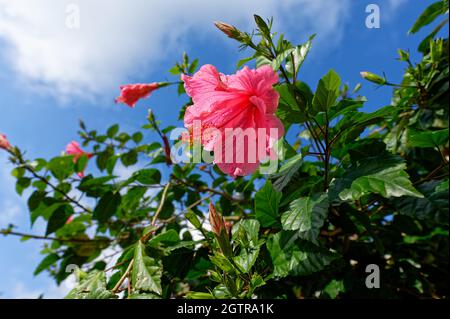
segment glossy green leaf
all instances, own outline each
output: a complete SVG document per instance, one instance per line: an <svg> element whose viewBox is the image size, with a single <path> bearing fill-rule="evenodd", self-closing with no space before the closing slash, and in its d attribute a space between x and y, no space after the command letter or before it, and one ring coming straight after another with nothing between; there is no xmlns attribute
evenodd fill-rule
<svg viewBox="0 0 450 319"><path fill-rule="evenodd" d="M449 219L449 208L448 185L448 179L445 183L447 184L447 188L439 188L439 181L430 181L423 184L418 187L419 189L425 196L424 198L411 197L409 196L401 198L393 202L393 203L400 213L422 220L431 220L435 222L448 225Z"/></svg>
<svg viewBox="0 0 450 319"><path fill-rule="evenodd" d="M56 179L61 180L65 179L72 175L74 173L74 169L73 156L59 156L61 157L56 157L49 161L47 165L48 168Z"/></svg>
<svg viewBox="0 0 450 319"><path fill-rule="evenodd" d="M70 216L74 214L74 211L71 205L67 205L58 206L49 218L47 225L46 232L46 236L54 232L64 226L67 220Z"/></svg>
<svg viewBox="0 0 450 319"><path fill-rule="evenodd" d="M157 260L146 255L145 251L145 247L140 240L136 246L135 250L132 277L133 288L137 290L156 293L160 295L162 291L161 283L162 269L161 263L157 261Z"/></svg>
<svg viewBox="0 0 450 319"><path fill-rule="evenodd" d="M278 172L270 176L270 180L272 181L273 187L276 190L281 192L283 189L291 180L301 167L302 163L302 155L303 154L299 153L288 160L281 166Z"/></svg>
<svg viewBox="0 0 450 319"><path fill-rule="evenodd" d="M274 189L271 182L267 181L264 186L255 195L255 207L256 217L263 227L270 227L279 225L279 205L282 195L282 193Z"/></svg>
<svg viewBox="0 0 450 319"><path fill-rule="evenodd" d="M333 199L337 197L342 200L356 200L371 193L376 193L386 198L406 196L411 196L420 198L424 196L414 188L410 180L408 175L405 171L406 165L401 158L388 154L366 158L355 164L347 170L344 176L335 180L331 187L330 192Z"/></svg>
<svg viewBox="0 0 450 319"><path fill-rule="evenodd" d="M428 6L415 22L413 26L409 31L409 33L416 33L423 27L429 24L434 21L437 17L445 12L446 8L444 4L444 1L438 1Z"/></svg>
<svg viewBox="0 0 450 319"><path fill-rule="evenodd" d="M294 72L292 71L298 72L298 71L304 62L312 46L312 40L314 39L315 35L311 35L307 42L301 45L295 47L294 51L292 52L293 60L292 59L287 63L286 64L286 70L292 74Z"/></svg>
<svg viewBox="0 0 450 319"><path fill-rule="evenodd" d="M422 132L409 129L408 132L408 136L407 138L409 146L413 147L426 148L433 148L439 146L444 145L448 142L449 138L449 130L445 129L436 131L424 131Z"/></svg>
<svg viewBox="0 0 450 319"><path fill-rule="evenodd" d="M48 254L39 264L36 268L33 274L35 276L47 269L51 266L53 265L60 259L58 255L53 253L52 254Z"/></svg>
<svg viewBox="0 0 450 319"><path fill-rule="evenodd" d="M116 214L118 210L121 203L121 197L120 193L115 193L110 191L103 195L95 208L93 214L93 219L97 220L102 223L106 222L110 218Z"/></svg>
<svg viewBox="0 0 450 319"><path fill-rule="evenodd" d="M75 288L71 290L65 298L68 299L109 299L118 298L113 293L106 289L106 275L104 271L95 270L83 275L85 276Z"/></svg>
<svg viewBox="0 0 450 319"><path fill-rule="evenodd" d="M147 185L159 184L161 180L161 174L159 170L155 169L144 169L136 172L133 176L138 182L142 184Z"/></svg>
<svg viewBox="0 0 450 319"><path fill-rule="evenodd" d="M322 194L309 197L304 197L294 200L290 205L289 210L282 215L281 218L282 225L284 230L297 230L300 232L299 237L305 239L315 242L327 216L329 203L326 194Z"/></svg>
<svg viewBox="0 0 450 319"><path fill-rule="evenodd" d="M235 243L238 247L238 253L233 259L235 263L243 273L248 273L256 261L259 254L260 247L263 243L258 240L258 235L260 227L259 221L252 219L247 220L243 220L238 223L233 227L232 234L233 239Z"/></svg>
<svg viewBox="0 0 450 319"><path fill-rule="evenodd" d="M276 277L285 277L289 275L298 276L308 275L322 270L339 256L323 248L315 245L309 242L299 239L298 232L286 231L282 231L272 236L267 240L267 248L271 257L274 269L273 275Z"/></svg>
<svg viewBox="0 0 450 319"><path fill-rule="evenodd" d="M339 89L341 82L339 75L333 70L331 70L320 80L313 99L312 104L312 109L314 113L322 111L324 112L334 105L336 101L339 96Z"/></svg>

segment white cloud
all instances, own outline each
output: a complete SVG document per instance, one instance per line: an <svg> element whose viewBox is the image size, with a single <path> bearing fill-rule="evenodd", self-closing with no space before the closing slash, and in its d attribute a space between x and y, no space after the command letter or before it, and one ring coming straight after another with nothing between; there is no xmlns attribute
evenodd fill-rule
<svg viewBox="0 0 450 319"><path fill-rule="evenodd" d="M274 16L279 30L290 28L295 31L295 36L306 36L316 31L322 39L336 43L342 37L344 21L348 18L350 9L349 0L340 1L328 0L246 0L209 1L195 0L190 1L180 0L165 1L153 0L61 0L56 2L52 0L0 0L0 38L4 39L8 49L4 57L25 84L40 91L66 97L81 95L88 97L101 95L127 81L131 75L142 74L143 71L150 71L161 62L161 58L167 53L179 55L180 46L186 44L184 39L188 32L198 35L213 32L220 36L212 25L212 21L219 20L234 23L244 28L250 28L252 24L252 14L257 13L267 17ZM80 16L80 29L71 29L66 26L67 17L73 17L76 11L65 12L69 4L78 5Z"/></svg>
<svg viewBox="0 0 450 319"><path fill-rule="evenodd" d="M25 282L19 281L15 281L15 283L11 285L8 291L7 298L18 299L36 299L41 296L46 299L61 299L65 297L69 292L72 288L76 286L76 280L74 275L70 275L60 286L55 285L52 281L49 281L48 285L43 287L40 289L29 285Z"/></svg>
<svg viewBox="0 0 450 319"><path fill-rule="evenodd" d="M389 8L391 11L395 11L396 10L408 2L408 0L387 0Z"/></svg>
<svg viewBox="0 0 450 319"><path fill-rule="evenodd" d="M13 224L20 214L21 210L21 207L16 202L9 200L5 200L0 206L0 227L4 227L11 223L12 224Z"/></svg>

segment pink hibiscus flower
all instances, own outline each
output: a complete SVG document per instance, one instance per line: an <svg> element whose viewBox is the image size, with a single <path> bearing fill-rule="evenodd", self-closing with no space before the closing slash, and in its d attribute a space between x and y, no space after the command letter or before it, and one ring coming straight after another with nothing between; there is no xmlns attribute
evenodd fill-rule
<svg viewBox="0 0 450 319"><path fill-rule="evenodd" d="M83 150L81 148L78 142L74 141L71 141L66 147L66 154L75 156L74 157L73 160L75 164L81 156L85 155L89 158L88 159L92 157L94 155ZM80 172L76 174L81 178L85 177L84 176L84 172Z"/></svg>
<svg viewBox="0 0 450 319"><path fill-rule="evenodd" d="M66 225L69 224L74 220L75 217L76 216L73 215L69 216L69 217L66 221L65 223Z"/></svg>
<svg viewBox="0 0 450 319"><path fill-rule="evenodd" d="M9 150L12 148L12 147L8 140L7 139L6 135L0 133L0 149Z"/></svg>
<svg viewBox="0 0 450 319"><path fill-rule="evenodd" d="M163 84L154 82L155 83L143 84L131 84L125 85L120 87L121 91L121 95L117 98L115 100L116 103L122 103L127 105L132 108L134 108L135 104L141 99L148 97L151 93L159 88Z"/></svg>
<svg viewBox="0 0 450 319"><path fill-rule="evenodd" d="M278 82L278 74L269 66L265 66L255 69L244 68L233 75L227 76L221 73L212 65L205 65L193 76L182 75L187 94L193 98L193 104L186 109L184 120L185 125L188 129L193 140L200 140L206 151L214 151L214 161L222 171L232 176L243 176L253 173L259 166L261 161L276 156L272 148L275 142L284 135L284 128L282 123L274 114L278 106L279 94L272 86Z"/></svg>

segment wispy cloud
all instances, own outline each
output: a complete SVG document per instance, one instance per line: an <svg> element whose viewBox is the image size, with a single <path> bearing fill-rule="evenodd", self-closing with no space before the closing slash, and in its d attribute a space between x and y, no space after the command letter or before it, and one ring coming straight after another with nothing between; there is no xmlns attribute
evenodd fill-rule
<svg viewBox="0 0 450 319"><path fill-rule="evenodd" d="M39 288L29 285L25 281L16 280L14 284L9 287L8 291L7 298L18 299L36 299L41 297L45 299L60 299L65 297L69 292L72 288L76 286L76 280L74 275L70 275L60 286L56 286L52 281L46 286Z"/></svg>
<svg viewBox="0 0 450 319"><path fill-rule="evenodd" d="M0 227L3 227L11 223L12 225L19 215L21 211L21 207L15 202L10 200L6 200L1 204L0 205Z"/></svg>
<svg viewBox="0 0 450 319"><path fill-rule="evenodd" d="M294 31L299 31L306 34L317 32L325 42L335 43L343 36L343 22L349 17L350 5L349 0L340 1L326 0L247 0L210 1L194 0L153 1L141 0L61 0L56 3L52 0L31 1L27 0L0 0L0 38L4 39L7 46L3 56L11 65L14 71L24 83L40 92L55 94L60 97L82 96L86 98L102 94L128 80L132 74L137 74L154 69L165 55L183 44L189 33L199 35L216 31L212 25L213 20L224 20L246 28L250 27L253 13L275 17L279 27L283 25ZM80 29L67 28L66 23L67 18L78 12L70 10L69 3L79 7Z"/></svg>

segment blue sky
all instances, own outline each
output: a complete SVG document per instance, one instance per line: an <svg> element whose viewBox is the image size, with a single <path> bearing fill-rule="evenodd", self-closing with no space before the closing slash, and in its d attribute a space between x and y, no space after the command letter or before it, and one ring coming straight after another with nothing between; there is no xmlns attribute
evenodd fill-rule
<svg viewBox="0 0 450 319"><path fill-rule="evenodd" d="M404 65L397 61L396 48L411 49L413 60L418 58L415 49L430 27L414 36L408 36L407 31L424 8L434 1L402 0L313 0L205 1L83 0L59 1L57 6L53 0L0 0L0 132L7 134L11 142L26 150L29 158L54 156L60 153L68 142L77 138L78 119L83 119L90 128L104 129L117 122L126 130L138 129L144 122L148 108L152 108L164 125L181 125L176 121L179 108L185 101L177 97L175 88L160 90L133 110L113 102L118 93L118 86L126 83L174 80L167 71L184 51L200 59L201 64L211 63L224 73L234 73L237 59L247 56L249 52L239 52L237 44L217 31L211 23L216 20L230 22L245 30L251 30L253 12L266 17L274 16L276 30L287 31L288 39L301 44L313 33L317 33L312 50L300 74L301 79L315 89L318 80L332 67L351 88L361 80L358 72L366 70L380 74L384 71L391 82L399 82ZM73 282L64 283L58 288L45 273L33 278L32 272L41 258L39 252L43 242L34 241L20 242L19 238L0 237L0 298L34 298L43 293L45 297L62 297ZM5 154L0 154L0 228L13 222L23 232L43 233L43 225L30 226L25 197L21 198L14 193L14 181L9 174L10 169ZM360 93L369 99L365 110L370 111L389 104L391 92L389 88L378 89L370 83L364 83ZM381 29L369 29L365 27L366 6L371 3L379 5L381 14ZM75 4L79 12L79 28L67 28L65 21L72 12L68 4Z"/></svg>

